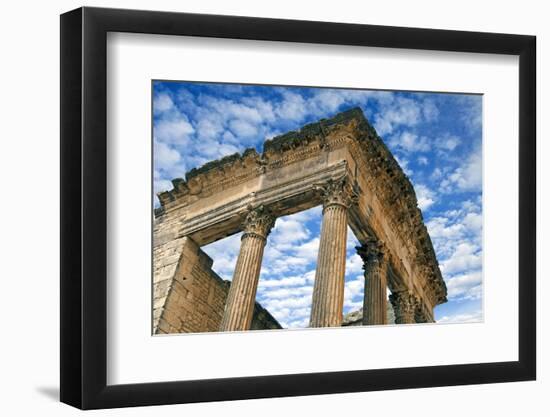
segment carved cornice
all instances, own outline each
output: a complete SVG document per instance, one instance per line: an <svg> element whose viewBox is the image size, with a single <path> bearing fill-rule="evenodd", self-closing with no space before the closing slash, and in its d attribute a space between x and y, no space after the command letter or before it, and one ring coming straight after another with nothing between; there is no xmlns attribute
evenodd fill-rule
<svg viewBox="0 0 550 417"><path fill-rule="evenodd" d="M431 289L430 293L432 306L446 302L447 289L441 274L432 243L422 217L413 186L391 153L373 128L366 121L358 124L358 129L356 133L357 140L351 143L350 147L354 152L354 157L358 158L358 163L369 188L376 196L384 208L384 217L392 231L405 243L411 257L419 253L423 253L424 259L417 265L426 266L431 273L422 275L422 279L429 283Z"/></svg>
<svg viewBox="0 0 550 417"><path fill-rule="evenodd" d="M260 206L255 208L250 208L246 216L242 226L243 233L241 239L244 239L248 237L258 237L264 240L266 240L272 229L275 223L276 218L265 206Z"/></svg>

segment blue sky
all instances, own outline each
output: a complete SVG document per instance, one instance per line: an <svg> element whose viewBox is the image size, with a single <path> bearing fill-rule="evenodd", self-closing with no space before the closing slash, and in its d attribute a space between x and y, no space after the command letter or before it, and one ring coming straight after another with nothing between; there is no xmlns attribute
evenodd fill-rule
<svg viewBox="0 0 550 417"><path fill-rule="evenodd" d="M478 95L293 87L283 87L154 81L153 88L154 192L172 189L170 179L185 176L186 172L209 161L252 147L261 152L265 140L358 105L385 142L413 183L449 293L449 301L435 309L436 320L441 323L474 322L482 319L482 97ZM321 219L321 208L316 208L278 219L266 245L257 298L285 327L294 328L304 327L308 325ZM354 250L357 240L348 228L345 299L344 314L361 308L363 295L363 274L361 260ZM213 269L225 279L231 279L240 245L240 235L235 235L202 248L214 259Z"/></svg>

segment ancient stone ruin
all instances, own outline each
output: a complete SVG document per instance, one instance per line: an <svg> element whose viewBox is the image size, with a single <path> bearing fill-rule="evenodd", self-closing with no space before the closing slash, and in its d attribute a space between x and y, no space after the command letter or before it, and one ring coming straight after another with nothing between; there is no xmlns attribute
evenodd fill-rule
<svg viewBox="0 0 550 417"><path fill-rule="evenodd" d="M160 207L154 211L154 265L153 334L216 331L235 331L282 328L278 322L255 301L264 247L277 218L321 205L323 209L320 241L311 308L310 327L353 325L379 325L388 323L388 288L395 324L434 322L434 306L446 302L447 290L411 183L360 109L355 108L265 142L261 154L252 149L208 163L187 173L185 179L173 179L173 190L159 193ZM361 244L356 249L364 261L365 281L363 312L343 320L344 281L348 224ZM223 280L212 270L212 261L200 248L205 245L242 231L241 247L231 284Z"/></svg>

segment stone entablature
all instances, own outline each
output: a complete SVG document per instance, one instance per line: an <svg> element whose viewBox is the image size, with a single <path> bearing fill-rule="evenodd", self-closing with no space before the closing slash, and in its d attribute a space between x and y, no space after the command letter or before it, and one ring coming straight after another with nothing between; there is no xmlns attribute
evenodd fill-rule
<svg viewBox="0 0 550 417"><path fill-rule="evenodd" d="M327 188L342 180L346 184L349 202L336 198L346 210L345 219L362 245L373 238L384 243L387 254L387 285L393 293L406 291L414 294L419 300L416 316L426 321L433 321L433 307L446 301L446 287L441 275L431 241L419 210L413 186L385 145L364 117L360 109L351 109L332 118L308 125L296 132L291 132L265 142L262 155L252 149L211 162L188 173L185 179L173 179L174 189L159 194L161 208L156 210L155 229L155 245L189 236L201 246L243 230L244 221L252 208L263 206L275 218L304 210L327 202Z"/></svg>

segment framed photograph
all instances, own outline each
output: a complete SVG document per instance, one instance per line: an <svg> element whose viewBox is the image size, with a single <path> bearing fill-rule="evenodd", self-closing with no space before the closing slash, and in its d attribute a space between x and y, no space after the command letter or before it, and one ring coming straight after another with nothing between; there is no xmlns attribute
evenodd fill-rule
<svg viewBox="0 0 550 417"><path fill-rule="evenodd" d="M93 8L81 8L61 15L61 402L88 409L534 380L536 375L535 37L530 36L243 17Z"/></svg>

